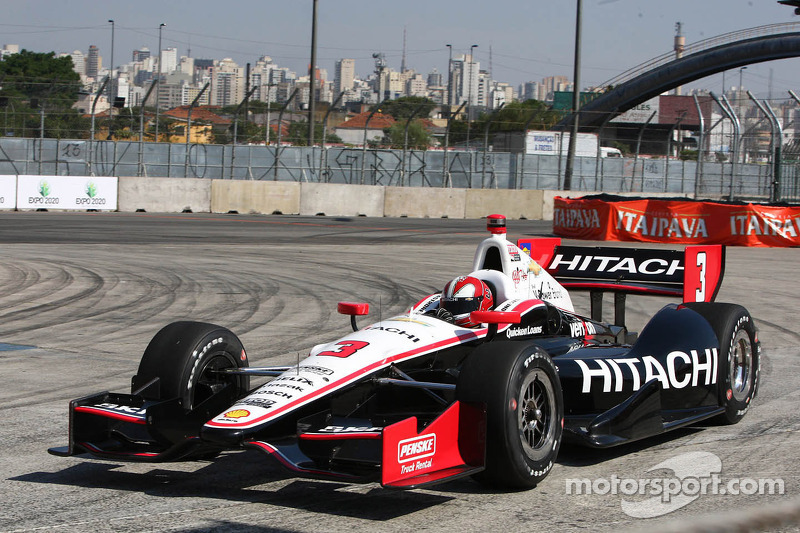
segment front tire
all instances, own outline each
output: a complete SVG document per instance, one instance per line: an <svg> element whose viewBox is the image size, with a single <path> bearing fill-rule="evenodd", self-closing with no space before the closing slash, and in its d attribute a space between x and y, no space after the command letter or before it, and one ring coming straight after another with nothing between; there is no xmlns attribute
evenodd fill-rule
<svg viewBox="0 0 800 533"><path fill-rule="evenodd" d="M461 370L456 391L459 401L485 403L487 407L486 469L475 476L478 481L490 485L525 489L534 487L547 476L554 464L561 443L564 411L560 383L555 366L548 354L538 347L516 342L498 342L484 344L468 356Z"/></svg>
<svg viewBox="0 0 800 533"><path fill-rule="evenodd" d="M132 381L134 390L158 377L158 396L150 399L165 400L178 397L184 410L189 411L228 387L232 387L233 394L237 399L247 393L249 385L249 378L241 375L220 375L219 370L248 367L248 363L245 351L239 339L227 329L213 324L185 321L170 324L161 329L150 342L143 355L136 375Z"/></svg>
<svg viewBox="0 0 800 533"><path fill-rule="evenodd" d="M685 305L699 314L708 321L717 336L720 345L718 377L719 397L720 404L726 411L716 419L725 424L735 424L743 418L749 408L751 400L755 397L758 389L760 362L760 346L757 339L757 331L752 318L746 309L740 305L724 303L686 303Z"/></svg>

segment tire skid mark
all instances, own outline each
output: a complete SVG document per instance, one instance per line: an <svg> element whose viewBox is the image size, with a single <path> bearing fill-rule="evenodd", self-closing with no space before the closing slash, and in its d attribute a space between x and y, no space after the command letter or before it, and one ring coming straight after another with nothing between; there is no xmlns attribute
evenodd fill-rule
<svg viewBox="0 0 800 533"><path fill-rule="evenodd" d="M38 271L25 265L13 263L2 265L5 271L0 280L0 302L9 296L25 290L39 281L39 275Z"/></svg>
<svg viewBox="0 0 800 533"><path fill-rule="evenodd" d="M53 285L46 282L28 288L37 290L33 304L17 310L0 314L0 322L6 323L16 320L27 320L32 317L40 315L45 312L56 310L62 307L93 295L103 287L104 283L103 277L85 268L73 265L68 266L87 276L90 280L88 287L82 289L78 288L78 293L67 296L62 296L58 294L74 285L75 277L67 266L44 262L49 266L54 266L56 270L46 281L52 281ZM35 302L47 299L52 296L58 299L39 303ZM25 298L26 294L20 292L19 296ZM0 334L4 333L0 329Z"/></svg>
<svg viewBox="0 0 800 533"><path fill-rule="evenodd" d="M0 340L30 342L32 338L59 339L45 344L67 351L84 351L89 337L97 352L106 344L121 342L144 347L159 328L172 321L183 319L213 322L228 328L238 335L256 339L244 345L255 357L302 350L346 333L349 328L348 320L335 312L335 301L356 299L369 302L373 311L368 321L404 312L409 305L424 295L411 280L367 273L352 266L363 257L375 261L369 254L342 254L354 260L320 266L319 256L305 252L286 252L278 258L265 260L263 252L244 250L232 262L228 257L194 264L191 253L169 253L158 263L134 254L121 257L115 252L104 255L102 260L84 265L77 263L77 258L57 262L51 259L29 260L6 266L16 269L15 278L29 280L27 286L32 287L45 278L59 280L45 294L53 300L44 304L39 298L35 307L8 313L0 328ZM358 287L353 292L343 293L343 287ZM282 325L287 323L304 324L290 329ZM16 294L17 301L25 298L25 294ZM127 357L138 358L139 353L130 353ZM53 267L60 269L58 276L52 272ZM20 304L5 305L11 310Z"/></svg>

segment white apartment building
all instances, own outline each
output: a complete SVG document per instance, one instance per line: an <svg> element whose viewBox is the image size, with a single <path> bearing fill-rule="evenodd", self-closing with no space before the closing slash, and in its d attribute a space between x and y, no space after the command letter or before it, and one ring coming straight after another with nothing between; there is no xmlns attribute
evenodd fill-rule
<svg viewBox="0 0 800 533"><path fill-rule="evenodd" d="M178 67L178 57L176 48L167 48L162 50L161 55L161 59L163 63L163 67L161 70L161 74L167 74L176 71Z"/></svg>
<svg viewBox="0 0 800 533"><path fill-rule="evenodd" d="M344 58L336 61L335 68L334 86L333 88L334 98L342 92L353 89L355 78L355 60Z"/></svg>
<svg viewBox="0 0 800 533"><path fill-rule="evenodd" d="M211 105L227 106L232 105L237 105L244 99L245 75L244 69L240 67L230 58L226 58L218 62L212 69L211 84Z"/></svg>
<svg viewBox="0 0 800 533"><path fill-rule="evenodd" d="M411 96L426 97L428 93L428 86L425 77L421 74L415 74L406 81L405 92L405 96Z"/></svg>

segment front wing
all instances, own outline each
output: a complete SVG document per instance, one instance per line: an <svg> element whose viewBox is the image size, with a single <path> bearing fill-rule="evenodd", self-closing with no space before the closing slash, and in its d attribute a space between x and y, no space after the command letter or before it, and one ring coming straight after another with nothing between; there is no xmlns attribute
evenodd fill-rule
<svg viewBox="0 0 800 533"><path fill-rule="evenodd" d="M410 417L385 427L363 427L350 425L318 427L298 424L298 434L292 438L260 439L243 442L243 447L264 452L297 476L353 482L380 482L386 488L412 489L475 474L485 468L486 413L484 405L455 401L425 427L420 428L416 417ZM223 410L226 406L200 404L194 411L184 412L176 400L152 402L135 395L105 392L70 401L69 446L49 449L50 454L66 456L88 453L94 456L108 459L144 462L162 462L200 458L224 450L218 445L204 442L198 435L198 430L209 417L208 412Z"/></svg>

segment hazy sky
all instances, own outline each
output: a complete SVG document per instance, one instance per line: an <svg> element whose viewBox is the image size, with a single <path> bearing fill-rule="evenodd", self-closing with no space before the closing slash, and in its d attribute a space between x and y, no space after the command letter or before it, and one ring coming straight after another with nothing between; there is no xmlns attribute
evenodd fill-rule
<svg viewBox="0 0 800 533"><path fill-rule="evenodd" d="M565 0L537 0L494 2L483 0L404 0L388 2L379 0L318 0L318 66L327 69L332 80L334 61L345 56L356 60L356 72L365 77L373 70L373 52L384 52L390 67L399 70L403 45L403 27L407 33L407 65L426 75L434 67L446 73L448 52L444 44L453 44L454 54L467 52L472 44L477 44L476 57L483 69L488 69L491 49L493 78L515 84L560 74L572 77L576 2ZM145 46L156 52L159 23L166 23L162 37L163 47L177 47L179 55L186 55L188 47L195 58L232 58L242 65L268 54L278 64L303 74L310 59L312 0L241 0L231 1L193 0L189 2L138 0L134 2L83 0L58 1L44 0L2 1L0 44L17 44L30 50L68 52L98 45L106 66L110 58L111 26L106 20L115 19L115 65L130 61L132 49ZM583 0L583 33L582 86L600 84L625 70L671 50L677 21L682 22L687 45L729 32L776 23L800 23L792 9L771 0ZM771 69L774 95L782 97L789 88L800 92L800 59L750 65L743 73L744 86L759 94L767 92ZM691 85L719 91L723 85L720 74ZM727 73L726 86L738 85L739 69Z"/></svg>

